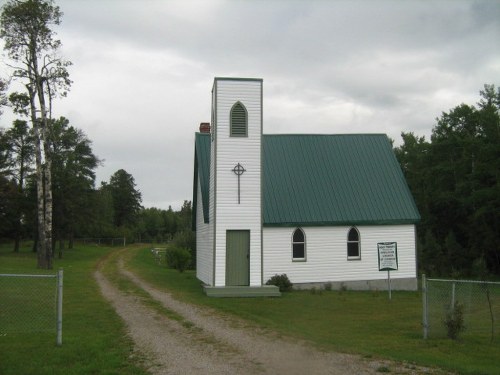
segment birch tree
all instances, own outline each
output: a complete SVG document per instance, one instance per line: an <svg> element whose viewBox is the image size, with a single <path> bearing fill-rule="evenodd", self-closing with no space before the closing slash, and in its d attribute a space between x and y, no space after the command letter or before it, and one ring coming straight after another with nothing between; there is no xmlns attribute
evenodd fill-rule
<svg viewBox="0 0 500 375"><path fill-rule="evenodd" d="M0 36L4 41L4 47L12 62L13 78L21 83L24 88L23 94L29 98L28 112L35 140L36 180L37 181L38 263L39 268L48 269L52 268L52 198L51 175L52 151L50 146L49 131L49 124L52 114L52 100L58 96L65 96L71 84L67 67L71 64L59 56L58 51L61 44L52 28L60 24L62 13L52 0L10 0L2 7Z"/></svg>
<svg viewBox="0 0 500 375"><path fill-rule="evenodd" d="M7 103L7 98L5 93L7 89L7 82L3 80L0 77L0 117L2 114L2 107L6 105Z"/></svg>

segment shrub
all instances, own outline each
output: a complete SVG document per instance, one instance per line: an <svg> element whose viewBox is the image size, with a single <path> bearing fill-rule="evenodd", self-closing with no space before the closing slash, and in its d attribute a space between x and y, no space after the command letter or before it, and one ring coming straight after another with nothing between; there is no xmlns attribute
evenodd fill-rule
<svg viewBox="0 0 500 375"><path fill-rule="evenodd" d="M278 287L279 287L280 292L284 292L291 291L293 287L293 285L286 274L283 274L279 275L277 274L272 277L266 282L266 285L274 285Z"/></svg>
<svg viewBox="0 0 500 375"><path fill-rule="evenodd" d="M180 272L182 272L188 268L191 262L191 254L189 250L181 247L174 246L170 246L166 252L166 258L167 266L170 268L176 269Z"/></svg>
<svg viewBox="0 0 500 375"><path fill-rule="evenodd" d="M191 256L191 261L187 268L191 269L195 269L196 263L196 237L195 232L191 231L182 231L176 233L173 239L173 245L180 248L185 248L190 252Z"/></svg>
<svg viewBox="0 0 500 375"><path fill-rule="evenodd" d="M447 312L444 322L447 329L447 336L451 339L456 340L461 332L465 330L464 319L464 305L459 303L457 300L452 308Z"/></svg>

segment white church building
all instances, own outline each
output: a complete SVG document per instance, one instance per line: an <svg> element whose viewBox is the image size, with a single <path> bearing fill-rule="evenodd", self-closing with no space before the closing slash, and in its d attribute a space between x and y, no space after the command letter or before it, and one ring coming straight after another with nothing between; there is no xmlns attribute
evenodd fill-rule
<svg viewBox="0 0 500 375"><path fill-rule="evenodd" d="M388 271L381 267L381 245L390 244L393 257L390 274L392 289L417 290L416 241L416 225L420 216L386 134L344 134L328 135L306 134L263 134L263 80L251 78L217 78L213 81L211 123L202 123L195 139L193 202L193 227L196 232L197 254L197 277L204 283L207 296L279 295L275 288L265 287L266 281L276 274L286 274L296 288L323 287L327 282L335 288L385 290L388 286Z"/></svg>

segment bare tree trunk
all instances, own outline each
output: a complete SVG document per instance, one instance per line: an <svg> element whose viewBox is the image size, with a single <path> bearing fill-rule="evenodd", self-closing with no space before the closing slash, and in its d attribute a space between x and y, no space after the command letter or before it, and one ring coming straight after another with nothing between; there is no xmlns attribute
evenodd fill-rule
<svg viewBox="0 0 500 375"><path fill-rule="evenodd" d="M36 242L37 246L36 248L37 254L37 264L38 268L47 269L48 267L46 260L46 233L44 229L45 216L44 193L44 178L42 158L42 154L40 136L40 128L38 120L36 117L35 94L34 90L30 87L28 87L29 97L30 95L31 117L34 135L35 149L36 171L37 204L37 238Z"/></svg>
<svg viewBox="0 0 500 375"><path fill-rule="evenodd" d="M20 249L20 245L22 237L21 230L22 232L22 210L18 204L18 211L15 223L15 225L14 252L18 253ZM25 157L24 156L25 151L21 147L22 153L20 160L19 176L18 193L18 198L17 196L18 201L22 199L24 192L25 167L24 162Z"/></svg>
<svg viewBox="0 0 500 375"><path fill-rule="evenodd" d="M47 153L45 149L46 143L45 138L47 130L45 126L47 122L42 120L42 127L40 127L40 122L36 116L36 109L35 100L36 92L40 95L38 86L35 92L34 88L29 87L31 112L31 119L33 127L35 142L36 175L37 189L37 207L38 229L37 254L37 267L43 269L52 269L51 221L51 214L52 198L50 182L50 167L45 158L45 165L42 159L42 138L45 157ZM50 198L50 213L49 228L47 228L47 194ZM48 184L47 181L47 175L49 175ZM46 192L49 187L49 193Z"/></svg>
<svg viewBox="0 0 500 375"><path fill-rule="evenodd" d="M21 238L19 231L19 223L16 223L16 231L14 241L14 247L13 251L14 253L18 253L20 248L20 244Z"/></svg>
<svg viewBox="0 0 500 375"><path fill-rule="evenodd" d="M59 238L58 258L61 259L63 258L63 252L65 247L64 238L63 240L61 236L61 238Z"/></svg>
<svg viewBox="0 0 500 375"><path fill-rule="evenodd" d="M44 191L43 170L43 166L41 160L40 150L38 148L37 153L36 170L37 192L37 202L38 234L37 248L38 258L38 268L48 269L48 266L46 260L46 255L47 251L46 246L46 235L44 221L45 223Z"/></svg>
<svg viewBox="0 0 500 375"><path fill-rule="evenodd" d="M21 226L22 228L21 219L20 207L21 206L17 205L18 209L15 220L14 225L14 247L13 251L14 253L18 253L20 249L21 235ZM21 192L17 197L18 203L21 198L20 199Z"/></svg>
<svg viewBox="0 0 500 375"><path fill-rule="evenodd" d="M45 244L46 251L45 255L46 259L46 269L52 269L53 250L52 231L52 197L51 174L51 161L47 159L47 150L45 150L46 160L45 158L44 179L44 199L45 207L44 213L45 217L44 218Z"/></svg>
<svg viewBox="0 0 500 375"><path fill-rule="evenodd" d="M44 220L45 244L46 251L45 256L47 269L52 269L53 250L52 231L52 208L53 204L52 195L52 180L51 176L52 158L49 135L49 120L47 113L42 80L40 77L37 81L37 87L39 102L41 110L42 130L42 135L44 155L44 195Z"/></svg>
<svg viewBox="0 0 500 375"><path fill-rule="evenodd" d="M37 150L37 194L38 202L39 234L40 244L38 258L38 268L52 269L53 250L52 235L52 201L51 166L52 159L50 147L49 130L49 121L45 101L44 82L44 78L40 76L36 52L32 49L32 61L33 67L31 72L32 74L30 81L35 87L29 87L31 102L32 121L34 120L33 126L35 131L35 142ZM38 102L40 106L41 119L40 123L36 118L35 94L38 98ZM43 145L43 150L44 164L41 163L42 154L41 149ZM38 161L39 157L40 163Z"/></svg>

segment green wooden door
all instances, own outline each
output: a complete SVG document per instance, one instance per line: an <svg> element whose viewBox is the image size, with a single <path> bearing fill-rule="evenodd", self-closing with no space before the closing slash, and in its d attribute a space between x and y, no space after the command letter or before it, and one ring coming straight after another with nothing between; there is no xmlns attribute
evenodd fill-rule
<svg viewBox="0 0 500 375"><path fill-rule="evenodd" d="M249 286L249 261L250 239L250 231L246 230L228 230L226 233L226 286Z"/></svg>

